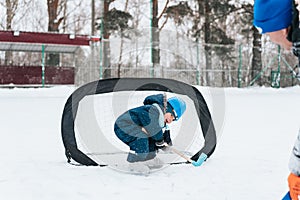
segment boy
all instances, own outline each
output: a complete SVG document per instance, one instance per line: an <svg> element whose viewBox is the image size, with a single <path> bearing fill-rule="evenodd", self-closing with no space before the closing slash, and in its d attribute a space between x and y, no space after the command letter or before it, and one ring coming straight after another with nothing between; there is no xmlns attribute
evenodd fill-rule
<svg viewBox="0 0 300 200"><path fill-rule="evenodd" d="M146 97L143 103L145 105L138 107L134 108L127 111L117 118L114 126L114 130L117 137L130 147L130 150L135 152L128 154L127 161L131 163L150 160L155 158L157 149L166 149L168 145L172 143L168 129L163 134L162 130L166 125L178 120L182 116L186 109L186 103L181 99L177 97L172 97L167 100L165 95L161 94L157 94Z"/></svg>

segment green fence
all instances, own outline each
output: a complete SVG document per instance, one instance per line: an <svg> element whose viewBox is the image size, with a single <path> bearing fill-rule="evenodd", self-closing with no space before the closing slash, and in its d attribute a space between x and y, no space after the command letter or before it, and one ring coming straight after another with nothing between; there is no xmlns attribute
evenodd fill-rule
<svg viewBox="0 0 300 200"><path fill-rule="evenodd" d="M98 44L94 44L92 56L86 58L77 70L78 74L76 83L79 85L89 81L103 78L124 77L145 77L170 78L180 80L190 84L217 87L246 87L256 85L262 85L275 88L292 86L300 83L295 76L297 72L294 66L297 64L297 58L289 52L283 51L275 45L269 44L268 47L261 48L261 56L260 65L254 69L253 64L253 48L249 45L240 44L232 45L223 45L196 43L185 38L169 34L168 37L161 37L159 49L160 55L159 63L151 63L151 46L147 38L147 30L145 34L141 34L137 38L130 40L118 38L111 39Z"/></svg>

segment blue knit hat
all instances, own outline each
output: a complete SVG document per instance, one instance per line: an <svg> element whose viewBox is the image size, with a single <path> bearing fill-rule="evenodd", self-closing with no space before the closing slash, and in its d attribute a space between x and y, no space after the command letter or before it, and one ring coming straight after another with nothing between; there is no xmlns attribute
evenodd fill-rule
<svg viewBox="0 0 300 200"><path fill-rule="evenodd" d="M186 109L186 103L181 99L177 97L172 97L170 98L169 98L167 102L168 102L168 103L173 109L172 111L175 118L175 122L176 121L182 116ZM168 113L168 109L167 107L167 111Z"/></svg>
<svg viewBox="0 0 300 200"><path fill-rule="evenodd" d="M253 25L258 29L260 33L265 33L277 31L283 29L284 29L290 26L292 21L292 6L293 0L255 0L254 7L254 18Z"/></svg>

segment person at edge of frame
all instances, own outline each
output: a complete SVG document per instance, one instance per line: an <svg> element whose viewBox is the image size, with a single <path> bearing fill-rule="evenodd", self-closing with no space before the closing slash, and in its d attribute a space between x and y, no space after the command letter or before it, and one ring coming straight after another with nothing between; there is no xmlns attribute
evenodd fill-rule
<svg viewBox="0 0 300 200"><path fill-rule="evenodd" d="M254 17L253 24L258 30L261 34L265 34L269 36L272 42L279 45L287 50L292 50L293 54L297 57L300 64L300 41L299 18L299 12L297 8L299 3L292 0L254 0ZM290 173L288 177L289 193L283 198L286 199L298 200L298 196L300 195L300 130L299 130L297 139L294 145L290 159L289 164ZM299 71L296 77L299 77ZM298 68L299 70L299 63Z"/></svg>

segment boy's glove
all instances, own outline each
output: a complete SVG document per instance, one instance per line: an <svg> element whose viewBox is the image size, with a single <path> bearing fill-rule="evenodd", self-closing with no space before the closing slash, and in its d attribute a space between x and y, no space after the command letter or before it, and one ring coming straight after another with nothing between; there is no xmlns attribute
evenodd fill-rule
<svg viewBox="0 0 300 200"><path fill-rule="evenodd" d="M163 140L170 146L172 146L172 141L170 135L170 130L165 130L163 134Z"/></svg>
<svg viewBox="0 0 300 200"><path fill-rule="evenodd" d="M168 150L168 146L170 146L163 140L159 141L158 140L155 144L158 150L159 149L160 149L164 151Z"/></svg>
<svg viewBox="0 0 300 200"><path fill-rule="evenodd" d="M298 200L298 195L300 195L300 177L295 175L296 174L290 173L290 175L288 177L288 183L290 190L290 195L292 199L293 200Z"/></svg>

